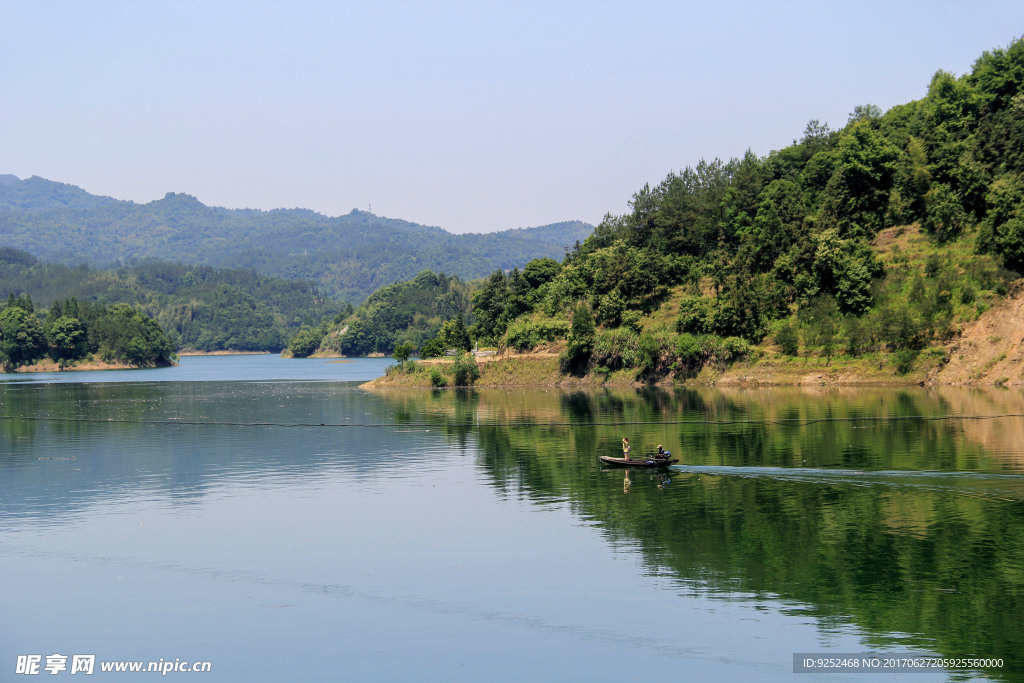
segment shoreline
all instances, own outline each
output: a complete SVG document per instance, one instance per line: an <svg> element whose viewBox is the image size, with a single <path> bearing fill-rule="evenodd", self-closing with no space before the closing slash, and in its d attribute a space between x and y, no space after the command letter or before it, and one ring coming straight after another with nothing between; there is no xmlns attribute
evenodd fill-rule
<svg viewBox="0 0 1024 683"><path fill-rule="evenodd" d="M660 387L665 388L729 387L734 388L807 387L907 387L911 386L1024 387L1024 375L1009 377L989 372L976 372L968 376L944 373L947 363L938 358L922 360L917 368L903 375L897 373L893 359L888 353L855 358L763 358L735 363L728 367L705 366L692 376L681 377L668 374L654 382L637 381L635 369L607 372L591 372L582 376L566 375L560 371L556 354L543 352L534 354L504 354L476 359L481 376L470 386L482 388L502 388L521 387L579 389ZM451 358L415 360L415 372L394 371L359 386L364 389L402 389L435 388L431 380L431 369L445 369L454 362ZM450 375L445 375L448 385L452 387Z"/></svg>
<svg viewBox="0 0 1024 683"><path fill-rule="evenodd" d="M220 351L205 352L201 351L181 351L177 352L177 356L211 356L234 355L272 355L272 352L266 351L243 351L224 350Z"/></svg>
<svg viewBox="0 0 1024 683"><path fill-rule="evenodd" d="M483 387L552 387L581 388L658 386L663 387L744 386L750 387L799 386L909 386L1024 387L1024 278L1011 285L1008 296L973 320L959 322L951 338L913 352L909 361L898 352L875 350L852 357L840 352L827 357L819 355L784 355L777 345L766 341L751 347L747 356L726 366L712 362L691 370L664 367L671 359L660 359L655 381L638 381L638 369L593 370L582 376L567 375L559 369L558 356L565 343L551 343L524 354L509 352L475 358L481 375L472 385ZM434 387L431 375L444 368L441 378L450 386L453 378L446 366L454 362L451 358L416 360L413 372L389 369L389 373L361 386L369 388Z"/></svg>
<svg viewBox="0 0 1024 683"><path fill-rule="evenodd" d="M82 361L73 365L61 367L56 361L46 360L29 365L21 366L11 371L0 369L0 374L35 373L78 372L113 370L147 369L151 367L164 367L162 366L140 366L124 363L109 363L99 360ZM174 367L178 363L173 363L168 367Z"/></svg>

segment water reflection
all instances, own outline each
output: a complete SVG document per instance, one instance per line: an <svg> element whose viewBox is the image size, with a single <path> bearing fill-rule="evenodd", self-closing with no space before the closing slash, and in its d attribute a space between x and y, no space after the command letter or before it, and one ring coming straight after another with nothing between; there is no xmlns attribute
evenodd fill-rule
<svg viewBox="0 0 1024 683"><path fill-rule="evenodd" d="M11 515L46 520L49 512L67 513L100 497L133 495L150 492L169 496L179 504L203 496L208 489L238 483L249 487L275 481L312 481L338 471L349 477L371 477L382 464L429 464L430 459L449 457L451 451L438 452L436 441L423 429L394 430L389 405L349 384L313 383L170 382L166 383L0 385L0 435L5 445L0 463L4 476L0 518ZM318 427L322 425L371 424L383 427Z"/></svg>
<svg viewBox="0 0 1024 683"><path fill-rule="evenodd" d="M1004 657L1008 668L993 674L1020 675L1024 641L1016 623L1024 610L1024 435L1021 419L998 416L1024 413L1020 391L898 390L604 391L590 392L477 390L365 393L352 384L311 382L211 382L0 384L0 473L0 524L35 530L89 512L95 539L110 535L105 517L125 508L215 509L230 498L237 511L222 524L234 534L253 534L252 562L287 564L288 556L263 558L263 528L253 531L252 518L271 529L268 538L291 539L309 511L318 514L315 533L379 554L372 581L407 581L406 557L412 547L431 562L431 585L450 577L449 557L477 555L491 573L514 564L523 548L504 547L503 533L528 537L531 526L494 524L488 533L473 535L478 518L502 517L501 502L522 501L538 510L563 512L577 523L599 530L607 547L637 561L638 580L659 576L669 596L698 594L813 618L820 633L859 631L868 646L886 650L920 647L951 656ZM685 465L665 472L602 469L597 454L618 454L623 436L641 456L664 443ZM210 532L207 546L194 551L193 564L235 571L237 546ZM151 515L175 539L204 534L206 520L199 515L172 519ZM493 594L491 576L470 570L452 575L451 596L462 596L468 580L480 581L477 595ZM121 524L114 527L143 558L154 554L146 528ZM344 566L349 576L362 576L364 556L339 553L307 566ZM453 494L466 498L461 527L435 525ZM274 512L301 496L312 497L295 519L276 519ZM542 567L539 585L573 580ZM598 599L567 601L572 610L597 609ZM410 507L410 488L438 507ZM384 521L378 524L343 525L357 514ZM399 483L388 497L372 495L381 482ZM381 546L394 527L405 531L402 542ZM335 502L343 497L349 507L339 522ZM297 553L315 546L295 542Z"/></svg>
<svg viewBox="0 0 1024 683"><path fill-rule="evenodd" d="M1004 657L1008 668L990 673L1013 676L1024 672L1024 634L1014 625L1024 613L1024 487L1021 418L999 416L1024 413L1024 402L1019 391L803 391L794 390L564 393L487 391L388 396L414 419L432 418L459 439L452 420L474 419L482 466L498 491L543 499L565 496L578 516L603 529L613 547L623 543L640 548L650 574L670 573L683 585L734 599L737 593L785 602L823 624L854 623L866 633L868 646L883 649L918 647L953 656ZM685 464L667 475L636 469L600 469L595 455L614 454L622 437L627 435L640 455L659 443L675 444ZM925 418L968 417L972 419L934 420Z"/></svg>

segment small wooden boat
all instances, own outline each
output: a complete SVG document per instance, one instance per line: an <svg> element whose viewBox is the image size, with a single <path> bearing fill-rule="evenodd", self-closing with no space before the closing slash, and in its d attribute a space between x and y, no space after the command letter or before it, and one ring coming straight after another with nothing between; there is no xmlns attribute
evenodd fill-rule
<svg viewBox="0 0 1024 683"><path fill-rule="evenodd" d="M633 458L629 459L600 455L599 458L605 464L622 467L653 468L660 468L670 466L679 462L679 460L674 458L652 458L648 459L638 458Z"/></svg>

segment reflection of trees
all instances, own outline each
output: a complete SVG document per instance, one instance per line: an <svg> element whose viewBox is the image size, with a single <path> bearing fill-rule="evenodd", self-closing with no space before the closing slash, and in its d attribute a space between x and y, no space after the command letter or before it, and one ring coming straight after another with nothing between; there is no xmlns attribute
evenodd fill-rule
<svg viewBox="0 0 1024 683"><path fill-rule="evenodd" d="M425 457L421 435L411 431L386 428L282 427L273 424L388 424L392 415L391 406L354 388L327 383L289 382L130 382L29 384L0 383L0 469L3 473L0 514L64 514L78 506L110 497L147 494L172 495L176 501L205 494L207 487L235 474L255 474L262 477L286 474L292 479L320 475L325 468L337 467L340 460L348 473L368 476L399 455L409 463Z"/></svg>
<svg viewBox="0 0 1024 683"><path fill-rule="evenodd" d="M703 391L666 394L524 392L520 394L480 391L474 393L473 411L489 416L475 430L482 465L500 491L543 499L566 497L578 515L600 523L610 538L638 543L652 572L666 567L685 584L718 593L745 592L799 602L799 610L826 622L852 621L867 630L869 646L890 649L908 645L932 648L946 656L1004 657L1006 668L993 674L1023 672L1024 637L1017 622L1024 611L1024 511L1020 481L1001 482L1011 492L987 490L975 480L894 477L882 480L731 476L715 472L674 472L672 484L661 490L653 473L633 471L629 496L623 496L623 474L601 471L593 459L598 452L615 450L622 426L530 426L529 414L545 416L536 422L687 420L714 414L715 419L801 420L879 415L916 416L940 414L955 402L927 391L873 391L825 396L792 392L752 395ZM684 462L732 465L808 466L855 469L964 469L1006 466L1004 460L993 460L969 438L962 422L821 422L805 426L772 424L710 425L646 425L629 427L643 444L673 432L683 444ZM464 399L449 392L424 399L422 415L451 414ZM892 640L891 633L910 634L905 640ZM549 419L556 407L562 420Z"/></svg>

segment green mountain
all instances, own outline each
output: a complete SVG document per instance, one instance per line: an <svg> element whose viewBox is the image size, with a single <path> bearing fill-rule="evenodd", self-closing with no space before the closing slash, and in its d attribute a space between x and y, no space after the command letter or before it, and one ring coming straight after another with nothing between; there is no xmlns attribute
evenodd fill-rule
<svg viewBox="0 0 1024 683"><path fill-rule="evenodd" d="M411 278L424 269L470 278L482 277L495 269L509 269L541 256L562 258L569 249L592 232L592 226L576 221L484 234L454 235L443 230L354 210L345 216L331 217L303 209L235 210L206 206L190 195L169 193L162 199L143 204L95 196L77 187L34 177L24 180L8 175L0 176L0 245L25 250L40 258L72 265L82 263L101 265L156 259L233 268L252 268L261 274L318 281L327 295L358 303L381 286Z"/></svg>
<svg viewBox="0 0 1024 683"><path fill-rule="evenodd" d="M476 341L525 349L548 340L561 322L562 370L576 374L628 372L633 379L691 378L709 365L721 368L738 359L821 365L860 372L875 368L923 379L971 351L965 329L982 314L1022 288L1012 283L1024 269L1024 42L1022 38L1007 48L984 53L966 76L936 72L924 98L883 112L874 105L857 106L839 131L811 120L799 141L761 158L749 152L740 159L703 161L633 194L630 213L609 217L556 268L542 268L543 278L496 271L473 297L469 331ZM1024 322L1017 317L1003 334L975 332L1004 342L989 359L977 360L978 372L1003 360L1024 335ZM1024 380L1019 367L1001 381Z"/></svg>

